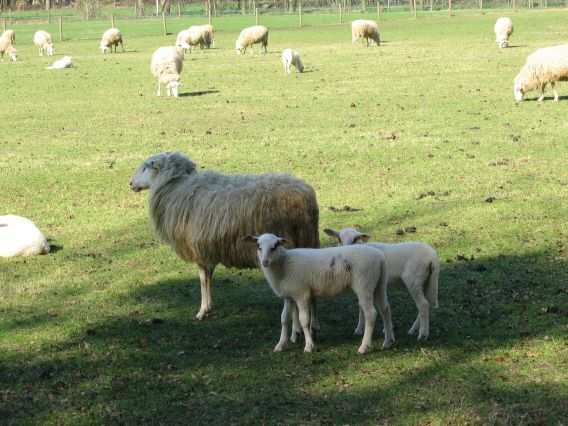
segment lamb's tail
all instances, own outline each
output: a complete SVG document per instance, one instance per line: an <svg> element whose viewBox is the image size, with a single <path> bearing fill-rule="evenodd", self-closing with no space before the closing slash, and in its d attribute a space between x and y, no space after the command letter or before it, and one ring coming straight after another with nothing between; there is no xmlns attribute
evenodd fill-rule
<svg viewBox="0 0 568 426"><path fill-rule="evenodd" d="M425 290L425 296L428 301L433 308L438 308L438 286L440 270L440 264L439 259L436 258L430 262L430 274Z"/></svg>

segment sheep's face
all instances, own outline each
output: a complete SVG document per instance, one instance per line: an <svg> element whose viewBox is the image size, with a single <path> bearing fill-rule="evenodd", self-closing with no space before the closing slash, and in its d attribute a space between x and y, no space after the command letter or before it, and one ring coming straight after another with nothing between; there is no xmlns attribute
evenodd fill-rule
<svg viewBox="0 0 568 426"><path fill-rule="evenodd" d="M16 62L17 60L17 53L16 49L12 48L8 53L10 58L13 62Z"/></svg>
<svg viewBox="0 0 568 426"><path fill-rule="evenodd" d="M524 93L524 88L523 90L522 84L519 78L516 78L514 84L514 97L517 102L519 102L523 101Z"/></svg>
<svg viewBox="0 0 568 426"><path fill-rule="evenodd" d="M187 42L183 41L178 41L176 45L177 48L180 49L188 50L192 48L191 47Z"/></svg>
<svg viewBox="0 0 568 426"><path fill-rule="evenodd" d="M353 228L345 228L339 231L327 228L323 230L327 235L338 240L338 245L349 245L362 243L366 243L370 239L370 235L362 233Z"/></svg>
<svg viewBox="0 0 568 426"><path fill-rule="evenodd" d="M101 41L100 48L102 53L104 54L109 50L109 46L102 42Z"/></svg>
<svg viewBox="0 0 568 426"><path fill-rule="evenodd" d="M257 255L260 265L264 268L270 267L278 256L282 249L283 244L287 243L287 240L270 233L266 233L257 237L255 236L248 236L243 239L247 242L255 243L257 248Z"/></svg>
<svg viewBox="0 0 568 426"><path fill-rule="evenodd" d="M239 41L237 40L235 46L236 52L239 56L240 55L243 53L243 47Z"/></svg>
<svg viewBox="0 0 568 426"><path fill-rule="evenodd" d="M508 46L508 40L501 40L498 42L499 48L507 48Z"/></svg>
<svg viewBox="0 0 568 426"><path fill-rule="evenodd" d="M297 68L300 73L303 73L304 69L304 66L302 62L300 60L298 64L297 63Z"/></svg>
<svg viewBox="0 0 568 426"><path fill-rule="evenodd" d="M135 192L139 192L146 189L150 188L151 185L158 173L162 162L162 156L158 155L149 158L145 161L142 164L136 171L130 182L131 189Z"/></svg>

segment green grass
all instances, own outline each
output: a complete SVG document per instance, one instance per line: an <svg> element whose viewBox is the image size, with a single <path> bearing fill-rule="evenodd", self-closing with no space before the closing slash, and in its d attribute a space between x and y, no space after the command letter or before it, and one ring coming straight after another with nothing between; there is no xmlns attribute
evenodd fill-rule
<svg viewBox="0 0 568 426"><path fill-rule="evenodd" d="M511 49L497 50L491 29L498 14L461 13L450 20L442 15L415 20L397 15L380 23L385 43L378 49L351 45L348 25L325 25L325 15L299 30L293 18L271 16L269 54L239 57L232 51L238 31L251 17L223 18L217 22L216 48L187 56L180 99L157 98L148 65L155 48L172 42L176 36L161 37L157 21L120 21L128 52L101 56L96 41L107 25L98 22L69 25L64 43L56 43L57 55L72 54L77 68L58 72L43 69L53 58L39 58L30 41L36 26L16 25L20 62L1 62L3 97L0 143L0 213L30 216L61 249L47 256L0 261L0 423L5 424L386 424L563 424L568 415L568 286L566 200L568 195L567 148L568 87L560 85L561 102L513 101L512 81L530 51L567 41L566 11L514 13L515 31ZM421 345L405 334L417 313L407 293L397 288L390 291L397 343L391 350L381 351L377 335L376 350L363 358L355 353L361 339L352 336L357 313L353 296L321 302L318 353L304 355L301 343L280 354L271 353L279 335L280 302L271 292L259 271L216 270L213 314L201 323L193 319L200 302L197 270L155 240L147 214L146 195L129 192L128 181L134 169L150 154L168 150L184 151L202 167L228 173L282 171L302 177L318 190L322 228L358 225L381 241L423 240L436 247L443 263L440 285L440 308L433 313L431 339ZM278 55L286 46L299 49L307 68L304 74L283 75ZM172 33L194 22L171 20ZM416 226L415 234L396 235L398 228ZM334 212L330 208L348 205L361 211ZM333 243L321 233L324 246Z"/></svg>

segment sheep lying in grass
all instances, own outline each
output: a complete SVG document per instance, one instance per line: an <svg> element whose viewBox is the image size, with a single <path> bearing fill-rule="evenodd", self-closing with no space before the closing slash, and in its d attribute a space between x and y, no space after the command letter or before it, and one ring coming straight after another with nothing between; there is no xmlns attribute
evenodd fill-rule
<svg viewBox="0 0 568 426"><path fill-rule="evenodd" d="M69 68L73 66L72 58L69 56L64 56L64 57L58 60L57 60L49 66L48 65L47 69L62 69Z"/></svg>
<svg viewBox="0 0 568 426"><path fill-rule="evenodd" d="M264 53L267 54L268 34L268 28L264 26L260 25L249 27L242 30L237 40L235 45L237 54L245 54L248 47L251 47L252 52L252 45L260 43L264 49Z"/></svg>
<svg viewBox="0 0 568 426"><path fill-rule="evenodd" d="M513 24L511 19L507 17L500 17L496 22L494 27L494 31L496 35L496 41L499 47L500 48L504 48L508 47L509 39L510 36L513 32Z"/></svg>
<svg viewBox="0 0 568 426"><path fill-rule="evenodd" d="M288 343L290 312L291 304L295 303L299 312L299 318L305 338L305 352L313 352L314 346L309 325L311 297L335 297L349 288L356 294L365 319L364 337L358 351L362 355L371 349L373 331L377 315L375 303L377 305L385 326L385 339L382 347L389 347L394 341L390 309L387 296L387 273L384 255L378 250L363 246L338 247L319 249L286 249L283 245L286 240L273 234L267 233L259 236L247 236L244 240L256 243L259 263L267 281L276 295L284 300L284 306L281 317L281 338L273 351L282 351Z"/></svg>
<svg viewBox="0 0 568 426"><path fill-rule="evenodd" d="M283 51L281 58L285 73L290 74L291 72L291 64L295 67L298 72L302 73L304 70L304 66L301 60L300 56L298 52L288 48Z"/></svg>
<svg viewBox="0 0 568 426"><path fill-rule="evenodd" d="M11 29L7 29L9 30L4 31L0 37L4 37L10 40L11 44L15 44L16 39L15 35L15 31Z"/></svg>
<svg viewBox="0 0 568 426"><path fill-rule="evenodd" d="M384 253L386 261L388 274L388 285L404 284L415 302L419 313L408 333L415 334L419 329L418 340L426 340L429 336L429 306L438 307L438 284L440 268L440 263L435 250L427 244L420 242L406 242L395 244L373 243L364 244L367 246L378 249ZM364 234L352 228L346 228L340 231L329 229L323 230L326 234L337 239L340 244L345 246L360 243L366 243L370 238L369 234ZM359 317L359 323L357 327L357 335L362 332L364 317L360 310Z"/></svg>
<svg viewBox="0 0 568 426"><path fill-rule="evenodd" d="M375 42L378 47L380 44L380 38L378 25L375 21L371 20L362 20L358 20L352 21L352 41L353 45L357 40L364 38L366 41L367 48L369 45L369 39Z"/></svg>
<svg viewBox="0 0 568 426"><path fill-rule="evenodd" d="M100 44L100 48L103 54L104 54L110 49L111 54L113 51L113 46L115 54L119 43L124 53L123 39L121 32L116 28L110 28L103 33Z"/></svg>
<svg viewBox="0 0 568 426"><path fill-rule="evenodd" d="M39 30L34 34L33 39L33 43L38 47L39 51L39 56L43 56L45 52L48 56L52 56L54 53L54 48L51 35L47 31Z"/></svg>
<svg viewBox="0 0 568 426"><path fill-rule="evenodd" d="M150 69L152 74L157 78L158 82L157 96L161 96L161 85L165 85L167 96L179 97L179 87L181 84L181 79L180 75L183 69L184 54L182 49L188 45L182 43L180 47L169 46L157 49L152 55Z"/></svg>
<svg viewBox="0 0 568 426"><path fill-rule="evenodd" d="M31 256L41 254L47 254L50 250L50 246L45 237L32 221L23 217L12 215L0 216L0 257Z"/></svg>
<svg viewBox="0 0 568 426"><path fill-rule="evenodd" d="M2 37L4 36L0 37L0 56L3 60L5 53L14 63L17 59L17 50L12 46L11 39L8 37Z"/></svg>
<svg viewBox="0 0 568 426"><path fill-rule="evenodd" d="M201 286L201 307L196 317L201 320L211 309L212 304L211 289L213 272L218 264L239 268L252 268L258 266L254 248L241 240L244 235L261 233L273 230L285 236L295 247L319 247L318 221L319 211L314 190L303 181L285 174L241 175L225 175L211 171L199 172L195 163L181 153L160 153L145 160L136 172L130 183L132 191L150 190L149 203L150 216L158 235L175 250L180 258L198 264Z"/></svg>
<svg viewBox="0 0 568 426"><path fill-rule="evenodd" d="M516 77L514 81L514 96L516 101L519 102L523 100L525 94L529 91L537 89L541 91L541 95L538 99L539 103L544 99L544 92L547 84L550 83L553 91L555 103L560 99L555 88L555 82L568 81L568 44L563 45L538 49L528 57L525 64Z"/></svg>

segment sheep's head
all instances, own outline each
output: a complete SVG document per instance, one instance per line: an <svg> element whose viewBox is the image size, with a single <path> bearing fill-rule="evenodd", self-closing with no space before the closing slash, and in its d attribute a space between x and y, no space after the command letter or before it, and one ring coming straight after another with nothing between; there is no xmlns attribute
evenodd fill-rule
<svg viewBox="0 0 568 426"><path fill-rule="evenodd" d="M270 233L266 233L259 236L254 236L250 235L243 238L243 241L256 244L257 248L257 255L259 262L262 267L269 267L277 258L283 249L283 245L287 243L287 240Z"/></svg>
<svg viewBox="0 0 568 426"><path fill-rule="evenodd" d="M244 49L240 41L241 40L237 40L235 44L235 48L238 55L240 55L242 54Z"/></svg>
<svg viewBox="0 0 568 426"><path fill-rule="evenodd" d="M109 49L109 47L108 45L105 41L101 41L100 46L101 51L104 55Z"/></svg>
<svg viewBox="0 0 568 426"><path fill-rule="evenodd" d="M168 96L178 97L179 95L179 87L181 86L181 82L178 80L172 80L167 83L166 87L166 91Z"/></svg>
<svg viewBox="0 0 568 426"><path fill-rule="evenodd" d="M12 61L15 62L17 61L17 51L14 47L10 46L7 50L6 52L9 56Z"/></svg>
<svg viewBox="0 0 568 426"><path fill-rule="evenodd" d="M329 228L324 229L324 231L327 235L333 238L336 238L338 242L338 245L349 245L368 242L371 236L368 234L362 233L353 228L345 228L339 231L334 230Z"/></svg>
<svg viewBox="0 0 568 426"><path fill-rule="evenodd" d="M508 40L506 39L502 39L497 41L499 48L507 48L508 46Z"/></svg>
<svg viewBox="0 0 568 426"><path fill-rule="evenodd" d="M297 67L298 71L301 73L303 73L304 69L304 66L301 60L298 60Z"/></svg>
<svg viewBox="0 0 568 426"><path fill-rule="evenodd" d="M152 156L148 158L138 167L130 181L130 187L135 193L150 188L160 174L166 175L170 178L178 177L192 173L196 170L196 164L183 154L175 152L164 152Z"/></svg>
<svg viewBox="0 0 568 426"><path fill-rule="evenodd" d="M55 50L53 46L53 44L48 44L46 49L47 51L48 56L53 56L55 52Z"/></svg>
<svg viewBox="0 0 568 426"><path fill-rule="evenodd" d="M190 50L191 48L191 47L187 42L183 41L178 41L176 44L177 49L180 50Z"/></svg>
<svg viewBox="0 0 568 426"><path fill-rule="evenodd" d="M519 102L523 101L523 99L525 91L522 83L522 79L520 75L515 78L514 85L514 97L517 102Z"/></svg>

